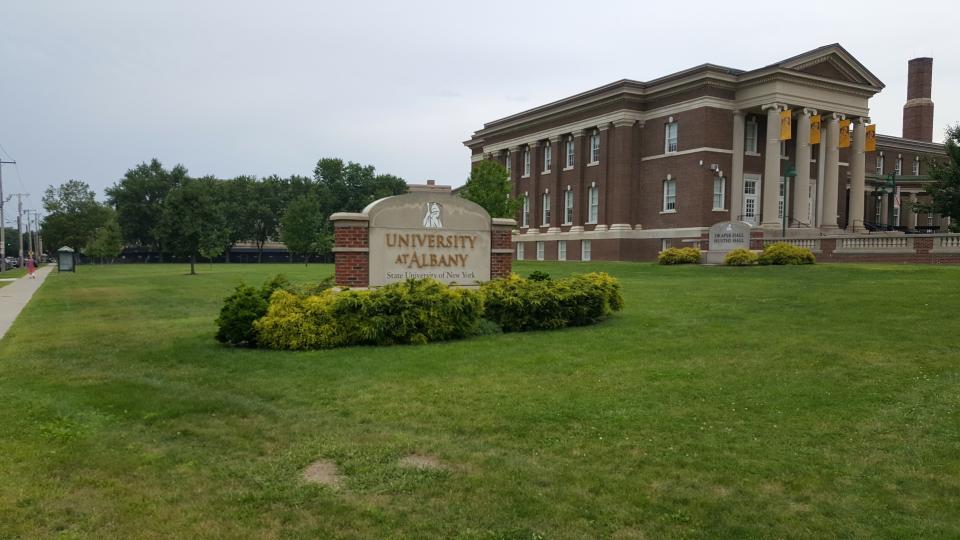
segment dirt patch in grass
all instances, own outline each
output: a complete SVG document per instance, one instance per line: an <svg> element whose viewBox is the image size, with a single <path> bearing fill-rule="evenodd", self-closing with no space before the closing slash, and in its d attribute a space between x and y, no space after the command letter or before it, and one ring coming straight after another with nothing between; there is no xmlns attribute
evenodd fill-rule
<svg viewBox="0 0 960 540"><path fill-rule="evenodd" d="M336 488L342 485L344 478L339 473L337 466L333 461L327 460L318 460L309 465L304 471L302 477L306 482L311 483L324 485Z"/></svg>
<svg viewBox="0 0 960 540"><path fill-rule="evenodd" d="M447 470L449 467L438 458L434 456L426 454L412 454L398 460L398 463L401 467L425 470Z"/></svg>

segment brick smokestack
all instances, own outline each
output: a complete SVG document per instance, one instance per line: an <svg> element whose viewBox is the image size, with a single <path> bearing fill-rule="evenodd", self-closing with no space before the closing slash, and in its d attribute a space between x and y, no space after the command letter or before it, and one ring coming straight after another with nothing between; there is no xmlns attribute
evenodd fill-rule
<svg viewBox="0 0 960 540"><path fill-rule="evenodd" d="M910 60L908 64L908 83L907 100L903 108L903 138L931 142L933 134L934 105L931 99L932 73L932 67L933 59L924 57Z"/></svg>

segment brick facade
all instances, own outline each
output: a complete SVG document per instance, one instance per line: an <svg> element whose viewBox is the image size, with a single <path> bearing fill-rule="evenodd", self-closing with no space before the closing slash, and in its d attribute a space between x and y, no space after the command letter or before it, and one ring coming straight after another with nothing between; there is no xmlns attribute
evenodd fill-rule
<svg viewBox="0 0 960 540"><path fill-rule="evenodd" d="M335 265L335 284L342 287L359 288L366 288L369 284L369 230L365 223L361 225L348 222L343 224L335 223L334 239Z"/></svg>

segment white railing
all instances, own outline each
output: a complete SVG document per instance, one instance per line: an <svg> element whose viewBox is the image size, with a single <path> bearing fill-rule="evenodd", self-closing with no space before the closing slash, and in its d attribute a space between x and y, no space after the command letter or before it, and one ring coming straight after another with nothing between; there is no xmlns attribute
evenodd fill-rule
<svg viewBox="0 0 960 540"><path fill-rule="evenodd" d="M943 248L960 249L960 235L952 235L950 236L941 236L937 239L939 240L938 244L937 244L939 248Z"/></svg>
<svg viewBox="0 0 960 540"><path fill-rule="evenodd" d="M763 239L763 245L765 246L776 243L787 243L795 246L809 249L812 251L818 251L820 248L820 240L815 238L793 238L779 239L773 238L775 239Z"/></svg>
<svg viewBox="0 0 960 540"><path fill-rule="evenodd" d="M855 236L857 237L838 238L837 249L912 249L912 239L904 236Z"/></svg>

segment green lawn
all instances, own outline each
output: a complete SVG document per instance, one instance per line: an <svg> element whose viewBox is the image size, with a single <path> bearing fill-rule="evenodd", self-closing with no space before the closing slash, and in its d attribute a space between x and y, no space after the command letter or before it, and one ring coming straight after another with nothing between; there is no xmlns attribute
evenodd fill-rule
<svg viewBox="0 0 960 540"><path fill-rule="evenodd" d="M26 268L11 268L4 272L0 272L0 278L8 279L13 278L18 278L23 277L26 273ZM1 288L13 282L7 281L0 281L0 286Z"/></svg>
<svg viewBox="0 0 960 540"><path fill-rule="evenodd" d="M524 263L520 273L543 269L555 275L598 268L621 279L628 308L598 326L555 332L501 335L443 344L296 353L221 348L212 338L220 300L241 280L257 284L278 271L297 281L317 280L333 272L330 266L199 265L200 276L185 276L186 265L81 267L76 275L52 273L0 346L0 538L476 538L480 539L704 537L711 538L958 538L960 530L960 266L828 265L787 268L662 267L627 263ZM303 483L300 473L316 459L334 460L346 480L339 489ZM400 468L398 460L411 454L434 456L447 466L443 471Z"/></svg>

